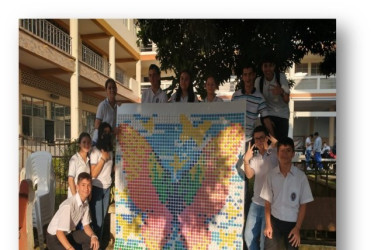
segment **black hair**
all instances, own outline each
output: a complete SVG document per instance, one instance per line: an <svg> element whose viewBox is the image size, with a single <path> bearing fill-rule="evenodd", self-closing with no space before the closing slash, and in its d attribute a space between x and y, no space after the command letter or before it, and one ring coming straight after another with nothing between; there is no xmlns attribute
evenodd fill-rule
<svg viewBox="0 0 374 250"><path fill-rule="evenodd" d="M313 134L310 134L310 137L313 137Z"/></svg>
<svg viewBox="0 0 374 250"><path fill-rule="evenodd" d="M241 75L243 74L243 70L249 68L251 68L254 73L256 74L256 67L251 63L247 64L245 64L242 66L242 70ZM242 94L245 94L244 80L243 82L242 77L242 75L239 82L239 87L241 90Z"/></svg>
<svg viewBox="0 0 374 250"><path fill-rule="evenodd" d="M108 78L105 83L105 90L106 88L107 90L109 83L113 83L117 88L116 83L114 80L115 79L110 78Z"/></svg>
<svg viewBox="0 0 374 250"><path fill-rule="evenodd" d="M192 82L193 82L191 74L188 70L182 70L180 74L180 76L184 73L188 74L190 78L190 82L188 88L188 102L194 102L195 100L195 95L193 91L193 86ZM182 90L179 82L179 86L176 93L176 102L180 102L181 97L182 93Z"/></svg>
<svg viewBox="0 0 374 250"><path fill-rule="evenodd" d="M81 181L81 180L85 179L90 181L91 182L92 182L92 178L90 174L86 172L83 172L79 174L78 177L77 181L78 185Z"/></svg>
<svg viewBox="0 0 374 250"><path fill-rule="evenodd" d="M264 126L260 125L261 126L257 126L254 130L252 136L253 138L254 136L254 134L260 132L265 132L263 133L267 136L268 135L268 131L267 130Z"/></svg>
<svg viewBox="0 0 374 250"><path fill-rule="evenodd" d="M320 134L317 132L315 132L314 135L317 136Z"/></svg>
<svg viewBox="0 0 374 250"><path fill-rule="evenodd" d="M111 133L107 134L104 135L104 132L105 128L110 128L110 132L112 132L112 128L111 127L108 123L104 122L102 122L99 127L98 130L98 139L96 145L96 146L99 150L103 150L107 152L111 152L113 150L113 146Z"/></svg>
<svg viewBox="0 0 374 250"><path fill-rule="evenodd" d="M160 69L156 64L152 64L149 66L149 70L155 70L158 75L162 74L161 73Z"/></svg>
<svg viewBox="0 0 374 250"><path fill-rule="evenodd" d="M78 139L78 143L80 144L83 138L86 137L88 137L91 141L91 137L90 134L86 132L82 132L79 137Z"/></svg>
<svg viewBox="0 0 374 250"><path fill-rule="evenodd" d="M281 145L286 146L290 146L292 149L294 153L295 149L295 148L293 139L292 139L288 137L283 137L285 138L282 138L278 141L277 146L277 148L278 152Z"/></svg>

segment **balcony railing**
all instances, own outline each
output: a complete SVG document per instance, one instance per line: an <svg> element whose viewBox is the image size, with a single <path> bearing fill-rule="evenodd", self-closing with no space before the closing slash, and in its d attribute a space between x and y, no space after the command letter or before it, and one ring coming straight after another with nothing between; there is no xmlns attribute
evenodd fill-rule
<svg viewBox="0 0 374 250"><path fill-rule="evenodd" d="M21 27L29 31L35 35L41 38L49 43L54 46L71 55L71 37L65 32L54 25L48 21L44 19L20 19L20 27Z"/></svg>
<svg viewBox="0 0 374 250"><path fill-rule="evenodd" d="M336 88L336 78L334 77L330 77L326 78L325 76L291 76L290 78L294 80L295 84L293 90L299 91L312 90L335 90Z"/></svg>
<svg viewBox="0 0 374 250"><path fill-rule="evenodd" d="M86 46L82 44L82 61L86 63L97 70L108 76L109 76L110 72L110 63L107 61L100 55L96 53L90 49Z"/></svg>

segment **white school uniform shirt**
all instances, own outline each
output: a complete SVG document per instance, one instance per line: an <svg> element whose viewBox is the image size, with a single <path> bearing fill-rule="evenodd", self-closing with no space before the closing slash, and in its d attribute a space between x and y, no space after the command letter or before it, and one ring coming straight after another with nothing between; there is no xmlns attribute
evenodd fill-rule
<svg viewBox="0 0 374 250"><path fill-rule="evenodd" d="M111 174L112 170L112 162L113 164L112 156L112 152L110 152L108 161L106 162L105 163L101 171L97 177L92 179L92 184L93 186L101 188L106 189L110 187L112 182ZM94 147L90 155L91 165L97 165L102 155L101 151L95 147Z"/></svg>
<svg viewBox="0 0 374 250"><path fill-rule="evenodd" d="M179 102L183 103L187 103L188 101L188 95L184 97L181 96L180 100ZM176 102L176 92L171 96L170 101L171 103ZM196 94L194 94L195 98L194 102L197 103L195 102L199 102Z"/></svg>
<svg viewBox="0 0 374 250"><path fill-rule="evenodd" d="M69 165L68 176L74 178L74 183L77 184L78 180L78 175L83 172L90 173L89 157L87 155L87 158L85 162L78 152L72 156L69 162ZM70 187L68 187L68 198L72 196L71 189L70 191Z"/></svg>
<svg viewBox="0 0 374 250"><path fill-rule="evenodd" d="M100 120L102 122L107 122L112 128L113 130L116 125L117 105L116 103L114 107L114 109L110 104L108 98L107 98L99 104L96 115L96 119ZM98 138L98 129L95 129L94 132L92 140L94 142L96 142Z"/></svg>
<svg viewBox="0 0 374 250"><path fill-rule="evenodd" d="M215 97L212 102L223 102L223 99L219 97L215 96ZM204 102L209 102L206 97L203 101Z"/></svg>
<svg viewBox="0 0 374 250"><path fill-rule="evenodd" d="M167 95L164 91L160 89L155 93L152 91L151 87L149 88L144 90L142 94L142 98L141 102L144 103L167 103L168 99Z"/></svg>
<svg viewBox="0 0 374 250"><path fill-rule="evenodd" d="M304 172L292 165L290 171L285 178L280 171L280 167L279 166L269 171L269 172L261 192L260 197L271 203L271 215L280 220L290 222L296 222L299 210L300 204L304 204L313 201L313 197L311 191L308 180Z"/></svg>
<svg viewBox="0 0 374 250"><path fill-rule="evenodd" d="M254 187L252 201L256 204L262 206L264 206L265 201L260 197L261 190L263 186L266 179L266 175L267 175L269 171L276 167L278 164L277 152L277 148L273 148L271 147L262 155L259 153L251 159L249 164L252 169L253 169L255 174Z"/></svg>
<svg viewBox="0 0 374 250"><path fill-rule="evenodd" d="M91 220L89 212L89 206L87 198L83 203L78 193L77 194L67 199L60 205L58 210L52 219L47 229L47 232L52 235L56 235L57 230L63 231L66 235L67 234L74 230L81 220L83 226L90 224Z"/></svg>

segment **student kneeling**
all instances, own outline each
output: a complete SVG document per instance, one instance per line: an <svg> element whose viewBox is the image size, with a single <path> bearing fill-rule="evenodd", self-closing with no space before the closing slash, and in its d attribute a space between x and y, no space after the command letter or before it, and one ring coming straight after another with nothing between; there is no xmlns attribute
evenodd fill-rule
<svg viewBox="0 0 374 250"><path fill-rule="evenodd" d="M78 180L76 188L77 192L75 195L65 200L61 205L49 224L47 231L47 247L51 250L70 249L74 249L74 246L81 245L83 249L92 249L97 250L99 247L99 242L97 237L93 232L90 226L91 219L90 221L88 198L91 193L92 185L92 177L87 173L83 172L78 175ZM75 230L76 226L81 220L84 230Z"/></svg>

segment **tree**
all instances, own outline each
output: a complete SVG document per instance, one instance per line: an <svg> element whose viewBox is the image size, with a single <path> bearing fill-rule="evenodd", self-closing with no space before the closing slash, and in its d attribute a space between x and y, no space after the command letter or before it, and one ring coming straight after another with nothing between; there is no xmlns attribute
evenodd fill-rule
<svg viewBox="0 0 374 250"><path fill-rule="evenodd" d="M157 58L160 62L162 71L172 70L176 76L168 90L169 96L177 84L180 72L184 69L188 69L193 75L195 86L199 94L204 95L204 82L207 75L213 74L220 84L229 79L232 74L240 76L242 64L254 63L260 73L259 65L264 55L273 55L279 71L283 71L294 63L298 63L309 52L323 56L326 60L321 65L321 71L328 76L336 72L336 19L330 19L218 19L138 19L137 24L140 28L138 34L138 43L148 44L153 41L157 46Z"/></svg>

